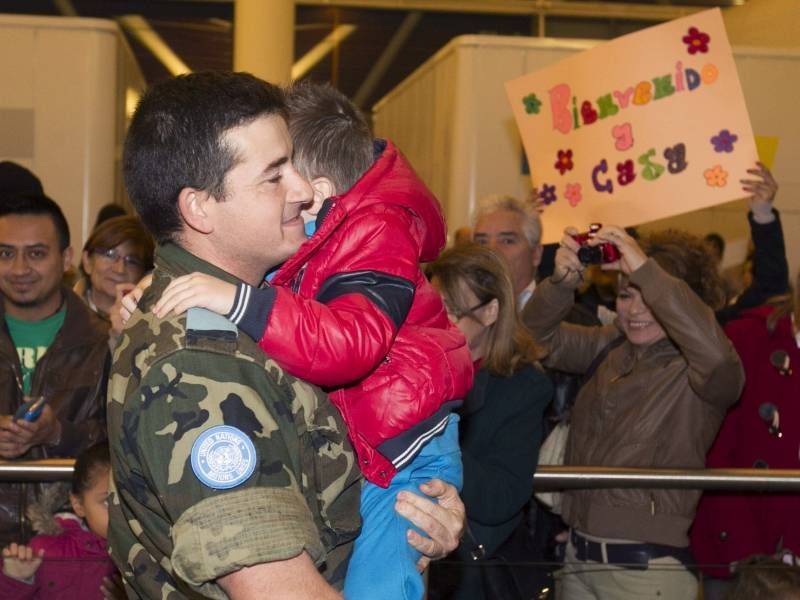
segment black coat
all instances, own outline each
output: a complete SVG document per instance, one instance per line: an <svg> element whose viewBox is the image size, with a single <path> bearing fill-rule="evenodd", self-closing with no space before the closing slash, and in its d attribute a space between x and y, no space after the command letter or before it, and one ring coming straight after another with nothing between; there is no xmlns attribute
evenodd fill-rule
<svg viewBox="0 0 800 600"><path fill-rule="evenodd" d="M464 469L464 486L461 495L466 507L467 521L472 537L484 546L488 559L510 535L523 518L523 508L530 499L532 492L532 479L538 460L538 451L543 437L543 414L553 395L553 386L545 374L531 365L525 365L510 377L497 376L482 368L476 373L475 382L462 409L462 419L460 424L462 457ZM479 567L463 569L457 598L483 598ZM467 535L458 550L459 560L468 561L474 544Z"/></svg>

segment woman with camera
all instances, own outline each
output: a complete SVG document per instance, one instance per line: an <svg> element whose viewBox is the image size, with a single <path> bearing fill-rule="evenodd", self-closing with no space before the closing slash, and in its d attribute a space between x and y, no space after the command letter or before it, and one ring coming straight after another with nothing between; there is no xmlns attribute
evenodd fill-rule
<svg viewBox="0 0 800 600"><path fill-rule="evenodd" d="M722 300L722 288L714 264L701 240L683 232L667 231L651 235L641 246L621 228L607 225L594 231L583 247L604 247L600 251L581 251L584 260L604 260L603 269L619 269L616 322L602 327L584 327L561 322L574 302L574 291L580 284L587 265L579 259L578 231L568 227L556 253L554 274L539 285L523 313L523 320L549 352L545 364L564 371L587 375L572 412L565 464L649 468L701 468L728 407L738 399L744 379L739 358L713 316ZM651 489L589 489L564 492L561 513L570 529L565 561L558 587L558 599L618 600L648 598L684 600L697 597L697 581L686 567L690 562L688 532L700 494L697 490Z"/></svg>

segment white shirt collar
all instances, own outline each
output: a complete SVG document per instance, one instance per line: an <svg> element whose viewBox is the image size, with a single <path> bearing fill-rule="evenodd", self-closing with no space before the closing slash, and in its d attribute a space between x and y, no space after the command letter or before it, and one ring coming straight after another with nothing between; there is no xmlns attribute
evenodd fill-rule
<svg viewBox="0 0 800 600"><path fill-rule="evenodd" d="M536 286L536 280L534 279L521 291L517 298L518 302L517 308L520 313L527 302L528 302L534 291Z"/></svg>

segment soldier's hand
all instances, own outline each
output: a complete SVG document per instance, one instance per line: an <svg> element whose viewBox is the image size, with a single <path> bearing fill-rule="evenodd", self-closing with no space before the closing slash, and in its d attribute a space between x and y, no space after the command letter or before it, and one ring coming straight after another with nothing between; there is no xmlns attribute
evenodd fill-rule
<svg viewBox="0 0 800 600"><path fill-rule="evenodd" d="M409 492L399 492L395 506L395 510L427 534L428 539L410 528L407 533L408 543L423 554L417 564L418 570L423 571L432 559L440 559L455 550L463 534L465 525L465 508L456 488L438 479L434 479L421 485L420 490L434 500Z"/></svg>
<svg viewBox="0 0 800 600"><path fill-rule="evenodd" d="M236 286L211 276L200 273L192 273L174 279L167 287L153 308L153 313L161 319L172 311L176 314L180 314L193 307L202 307L224 316L230 313L236 296Z"/></svg>
<svg viewBox="0 0 800 600"><path fill-rule="evenodd" d="M126 600L127 597L122 582L121 577L118 573L108 577L104 577L100 589L101 594L104 600Z"/></svg>
<svg viewBox="0 0 800 600"><path fill-rule="evenodd" d="M36 553L28 546L12 543L2 550L3 564L3 574L9 577L17 580L26 581L33 577L41 564L44 554L44 550L40 550Z"/></svg>

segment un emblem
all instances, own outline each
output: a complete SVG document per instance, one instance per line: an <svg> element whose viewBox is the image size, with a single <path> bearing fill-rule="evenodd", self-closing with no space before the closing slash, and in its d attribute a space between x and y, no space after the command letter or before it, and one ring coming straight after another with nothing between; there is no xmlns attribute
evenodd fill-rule
<svg viewBox="0 0 800 600"><path fill-rule="evenodd" d="M223 425L210 428L203 432L193 444L191 454L191 463L193 472L200 481L207 486L214 489L228 489L238 486L249 478L254 471L257 460L255 447L250 438L237 428Z"/></svg>

